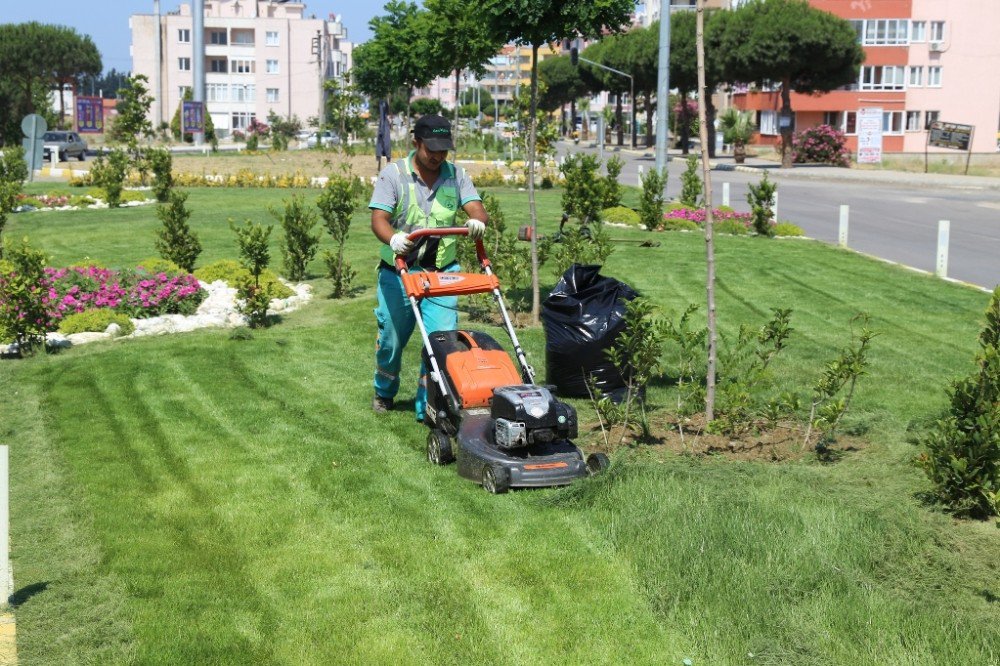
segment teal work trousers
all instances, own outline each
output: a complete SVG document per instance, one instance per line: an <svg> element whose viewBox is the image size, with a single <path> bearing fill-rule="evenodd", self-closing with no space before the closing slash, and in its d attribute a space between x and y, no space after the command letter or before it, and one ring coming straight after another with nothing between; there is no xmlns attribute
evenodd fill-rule
<svg viewBox="0 0 1000 666"><path fill-rule="evenodd" d="M376 296L377 306L374 311L377 322L378 334L376 345L376 366L374 376L374 390L377 395L384 398L395 398L399 390L399 380L403 351L415 328L416 322L412 307L404 291L401 279L395 272L381 267L378 271ZM427 332L455 330L458 323L457 296L422 298L418 303ZM426 386L428 370L422 362L415 400L416 420L423 420L426 407ZM455 262L443 272L458 272L461 268Z"/></svg>

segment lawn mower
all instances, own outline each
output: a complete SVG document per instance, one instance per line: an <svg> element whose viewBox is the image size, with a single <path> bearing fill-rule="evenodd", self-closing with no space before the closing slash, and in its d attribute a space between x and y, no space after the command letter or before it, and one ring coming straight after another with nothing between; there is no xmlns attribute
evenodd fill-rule
<svg viewBox="0 0 1000 666"><path fill-rule="evenodd" d="M475 251L483 273L421 272L408 270L404 260L397 256L396 265L423 341L422 357L430 375L424 421L428 425L427 456L430 462L442 466L457 460L458 475L481 484L488 492L499 494L517 488L566 485L581 477L597 473L608 467L608 457L600 452L586 457L572 441L577 435L576 409L554 397L552 388L535 384L534 373L519 342L483 244L478 238ZM484 332L466 330L427 332L418 303L424 298L492 293L514 348L520 372L498 342ZM465 227L418 229L408 235L414 243L426 238L469 234Z"/></svg>

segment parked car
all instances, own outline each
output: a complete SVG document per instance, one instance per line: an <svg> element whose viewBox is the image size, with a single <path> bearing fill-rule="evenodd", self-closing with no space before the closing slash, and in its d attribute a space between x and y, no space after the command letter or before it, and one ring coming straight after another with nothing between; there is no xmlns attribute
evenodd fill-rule
<svg viewBox="0 0 1000 666"><path fill-rule="evenodd" d="M313 132L306 141L308 147L313 148L317 146L328 147L335 145L339 145L341 142L340 137L331 131L324 131L320 132Z"/></svg>
<svg viewBox="0 0 1000 666"><path fill-rule="evenodd" d="M79 161L84 161L88 147L86 142L75 132L61 131L50 131L43 134L43 159L47 162L51 160L52 151L56 151L59 162L66 161L72 157L76 157Z"/></svg>

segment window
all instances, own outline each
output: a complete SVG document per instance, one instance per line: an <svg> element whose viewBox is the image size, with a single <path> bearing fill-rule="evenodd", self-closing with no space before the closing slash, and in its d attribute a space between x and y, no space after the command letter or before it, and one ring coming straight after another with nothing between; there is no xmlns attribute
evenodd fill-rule
<svg viewBox="0 0 1000 666"><path fill-rule="evenodd" d="M908 70L908 87L921 87L923 84L923 66L911 66Z"/></svg>
<svg viewBox="0 0 1000 666"><path fill-rule="evenodd" d="M179 86L178 89L179 96L182 100L189 94L191 90L191 86Z"/></svg>
<svg viewBox="0 0 1000 666"><path fill-rule="evenodd" d="M908 43L909 21L905 19L871 19L864 22L864 28L862 44L867 45L904 45ZM854 27L857 32L858 26L855 22Z"/></svg>
<svg viewBox="0 0 1000 666"><path fill-rule="evenodd" d="M237 102L251 102L255 101L255 85L251 84L246 84L244 85L233 85L232 90L232 101Z"/></svg>
<svg viewBox="0 0 1000 666"><path fill-rule="evenodd" d="M276 31L266 31L266 46L279 46L279 33Z"/></svg>
<svg viewBox="0 0 1000 666"><path fill-rule="evenodd" d="M920 119L921 111L906 111L906 131L921 131Z"/></svg>
<svg viewBox="0 0 1000 666"><path fill-rule="evenodd" d="M861 69L860 90L904 90L904 76L905 68L901 66L866 66Z"/></svg>
<svg viewBox="0 0 1000 666"><path fill-rule="evenodd" d="M777 116L777 111L761 111L758 126L761 135L778 135Z"/></svg>
<svg viewBox="0 0 1000 666"><path fill-rule="evenodd" d="M255 113L249 112L233 112L231 115L231 130L246 130L255 119Z"/></svg>
<svg viewBox="0 0 1000 666"><path fill-rule="evenodd" d="M928 72L927 83L928 87L941 87L942 83L942 66L928 66Z"/></svg>
<svg viewBox="0 0 1000 666"><path fill-rule="evenodd" d="M269 103L275 103L279 102L279 88L266 88L266 101Z"/></svg>
<svg viewBox="0 0 1000 666"><path fill-rule="evenodd" d="M210 31L209 37L209 43L213 45L227 45L227 35L225 31L214 31Z"/></svg>
<svg viewBox="0 0 1000 666"><path fill-rule="evenodd" d="M213 58L209 60L209 71L213 73L226 73L228 70L227 65L227 61L223 58Z"/></svg>
<svg viewBox="0 0 1000 666"><path fill-rule="evenodd" d="M224 102L229 100L229 89L228 84L220 83L206 83L206 101L211 102Z"/></svg>
<svg viewBox="0 0 1000 666"><path fill-rule="evenodd" d="M191 37L190 29L178 29L178 42L183 43L190 43Z"/></svg>
<svg viewBox="0 0 1000 666"><path fill-rule="evenodd" d="M912 21L910 29L910 39L911 43L922 42L926 41L926 21Z"/></svg>
<svg viewBox="0 0 1000 666"><path fill-rule="evenodd" d="M245 59L233 59L231 62L231 69L233 73L240 74L252 74L255 70L255 64L253 60Z"/></svg>
<svg viewBox="0 0 1000 666"><path fill-rule="evenodd" d="M845 121L843 130L845 134L852 135L857 135L857 114L853 111L845 112Z"/></svg>
<svg viewBox="0 0 1000 666"><path fill-rule="evenodd" d="M191 59L188 57L178 57L178 69L181 71L190 71L191 67Z"/></svg>
<svg viewBox="0 0 1000 666"><path fill-rule="evenodd" d="M889 111L887 112L883 112L883 117L882 128L883 134L901 134L903 131L903 111Z"/></svg>
<svg viewBox="0 0 1000 666"><path fill-rule="evenodd" d="M939 120L940 111L925 111L925 129L929 129L930 124Z"/></svg>
<svg viewBox="0 0 1000 666"><path fill-rule="evenodd" d="M239 30L241 31L234 30L232 34L232 44L240 46L254 46L255 42L255 36L253 30Z"/></svg>
<svg viewBox="0 0 1000 666"><path fill-rule="evenodd" d="M824 124L834 128L841 128L841 119L840 112L824 112L823 123Z"/></svg>
<svg viewBox="0 0 1000 666"><path fill-rule="evenodd" d="M945 23L942 21L932 21L930 24L929 41L944 41L945 37Z"/></svg>
<svg viewBox="0 0 1000 666"><path fill-rule="evenodd" d="M272 59L267 59L266 62L266 73L271 74L279 74L279 69L278 60Z"/></svg>

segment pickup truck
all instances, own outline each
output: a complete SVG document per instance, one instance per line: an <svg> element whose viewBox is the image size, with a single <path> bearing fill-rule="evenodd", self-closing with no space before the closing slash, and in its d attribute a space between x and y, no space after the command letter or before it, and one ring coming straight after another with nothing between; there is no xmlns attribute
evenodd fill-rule
<svg viewBox="0 0 1000 666"><path fill-rule="evenodd" d="M87 144L77 133L65 131L50 131L43 134L43 160L49 163L53 151L56 151L59 162L66 161L72 156L84 162L87 149Z"/></svg>

